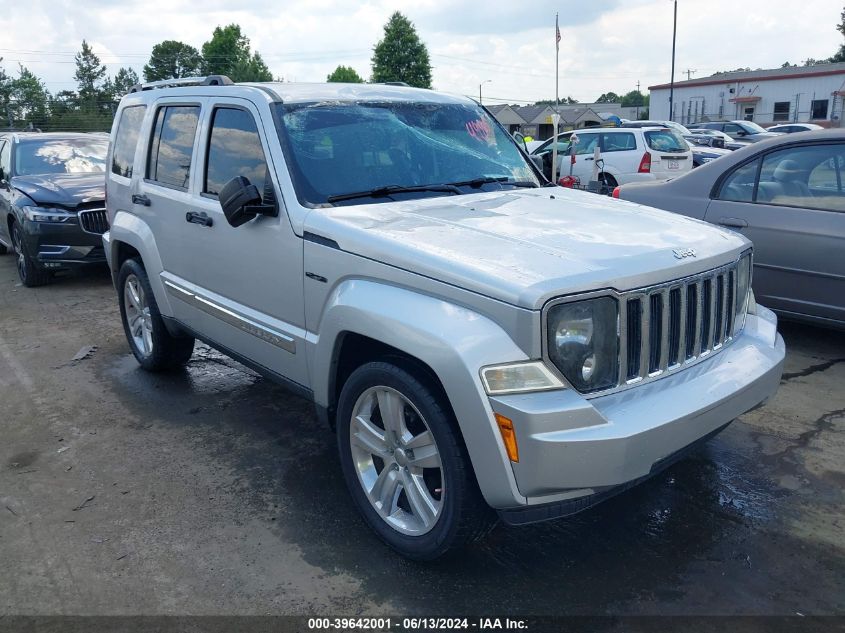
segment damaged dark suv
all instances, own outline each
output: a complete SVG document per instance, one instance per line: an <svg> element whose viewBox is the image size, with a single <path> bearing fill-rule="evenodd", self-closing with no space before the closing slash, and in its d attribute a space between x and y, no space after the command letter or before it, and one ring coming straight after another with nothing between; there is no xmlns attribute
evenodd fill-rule
<svg viewBox="0 0 845 633"><path fill-rule="evenodd" d="M108 138L101 135L84 133L10 133L0 136L0 254L12 249L17 257L17 268L22 283L29 288L49 282L53 274L76 266L105 263L101 235L109 229L105 209L105 162L108 149Z"/></svg>

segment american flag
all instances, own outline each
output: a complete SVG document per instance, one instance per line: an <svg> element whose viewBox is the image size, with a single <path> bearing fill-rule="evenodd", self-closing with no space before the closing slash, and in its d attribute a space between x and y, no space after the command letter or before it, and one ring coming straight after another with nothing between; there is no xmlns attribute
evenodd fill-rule
<svg viewBox="0 0 845 633"><path fill-rule="evenodd" d="M556 50L559 50L559 45L561 40L561 36L558 24L558 18L556 14Z"/></svg>

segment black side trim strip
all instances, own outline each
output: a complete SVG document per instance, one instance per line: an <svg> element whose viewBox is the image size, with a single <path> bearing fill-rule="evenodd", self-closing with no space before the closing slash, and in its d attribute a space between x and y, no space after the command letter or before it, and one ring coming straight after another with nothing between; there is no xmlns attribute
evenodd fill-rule
<svg viewBox="0 0 845 633"><path fill-rule="evenodd" d="M303 237L305 240L313 242L317 244L338 250L341 250L337 242L333 240L320 235L305 231Z"/></svg>
<svg viewBox="0 0 845 633"><path fill-rule="evenodd" d="M231 349L197 332L177 319L162 316L169 332L173 333L179 331L192 336L258 373L296 395L310 401L314 401L314 395L312 390L276 372L245 357Z"/></svg>

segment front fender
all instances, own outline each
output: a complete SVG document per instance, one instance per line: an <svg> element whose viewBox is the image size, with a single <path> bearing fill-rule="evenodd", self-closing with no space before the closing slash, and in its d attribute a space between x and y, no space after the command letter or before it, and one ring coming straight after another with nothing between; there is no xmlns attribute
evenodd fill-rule
<svg viewBox="0 0 845 633"><path fill-rule="evenodd" d="M489 364L525 360L526 355L503 329L486 317L466 308L403 288L367 280L356 279L342 282L329 297L321 318L318 336L313 336L308 347L315 401L322 406L329 406L333 365L343 333L351 332L383 342L425 363L436 373L448 397L467 447L480 488L487 502L494 507L505 507L526 502L519 492L488 400L479 377L479 368Z"/></svg>
<svg viewBox="0 0 845 633"><path fill-rule="evenodd" d="M161 274L163 266L153 233L147 223L136 215L118 211L114 216L110 229L103 237L104 247L115 285L117 287L118 263L118 254L121 244L125 244L135 249L141 257L160 312L165 316L173 316L168 296L161 281Z"/></svg>

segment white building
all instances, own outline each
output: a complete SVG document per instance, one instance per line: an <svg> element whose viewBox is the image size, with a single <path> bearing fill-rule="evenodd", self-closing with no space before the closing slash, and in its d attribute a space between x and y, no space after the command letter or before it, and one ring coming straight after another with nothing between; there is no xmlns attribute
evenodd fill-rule
<svg viewBox="0 0 845 633"><path fill-rule="evenodd" d="M653 120L671 120L687 125L703 121L733 120L744 119L754 121L764 126L781 122L812 122L828 127L840 127L843 114L843 100L845 96L845 62L802 67L790 67L777 69L726 73L684 81L675 82L671 117L669 111L670 84L650 86L650 107L649 118Z"/></svg>

